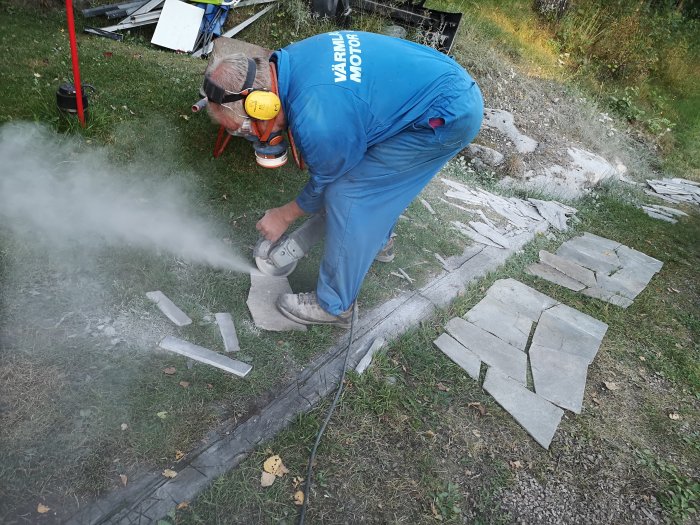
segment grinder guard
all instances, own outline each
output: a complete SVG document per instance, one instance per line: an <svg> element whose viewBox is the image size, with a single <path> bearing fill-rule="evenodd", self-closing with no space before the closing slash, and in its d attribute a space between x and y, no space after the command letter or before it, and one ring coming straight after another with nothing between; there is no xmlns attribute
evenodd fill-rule
<svg viewBox="0 0 700 525"><path fill-rule="evenodd" d="M315 214L303 223L297 230L290 234L282 236L279 240L273 243L264 238L260 239L254 249L254 256L257 267L263 274L274 276L287 276L293 272L299 260L307 254L310 250L325 234L325 216L321 214Z"/></svg>

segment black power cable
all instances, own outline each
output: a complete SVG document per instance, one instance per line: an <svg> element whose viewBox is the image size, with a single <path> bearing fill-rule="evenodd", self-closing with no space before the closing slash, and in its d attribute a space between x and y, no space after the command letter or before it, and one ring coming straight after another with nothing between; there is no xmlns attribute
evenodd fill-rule
<svg viewBox="0 0 700 525"><path fill-rule="evenodd" d="M354 324L357 314L357 307L355 302L352 313L349 338L347 347L345 351L345 358L338 388L334 398L325 419L318 432L316 440L309 457L306 477L304 489L304 495L298 525L304 525L306 513L308 498L312 481L313 466L318 446L328 423L333 413L344 387L344 381L347 370L349 355L353 339Z"/></svg>

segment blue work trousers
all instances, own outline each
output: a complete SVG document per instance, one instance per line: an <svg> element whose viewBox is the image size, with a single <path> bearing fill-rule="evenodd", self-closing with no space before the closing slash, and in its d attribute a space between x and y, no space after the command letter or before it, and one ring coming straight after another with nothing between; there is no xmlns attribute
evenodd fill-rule
<svg viewBox="0 0 700 525"><path fill-rule="evenodd" d="M336 315L347 310L355 301L365 276L377 254L388 240L398 217L445 164L472 141L479 131L483 116L483 100L478 87L465 76L456 75L449 84L450 88L435 94L435 101L422 117L396 135L369 148L360 163L325 189L324 202L326 217L326 242L317 285L317 294L320 305L330 313Z"/></svg>

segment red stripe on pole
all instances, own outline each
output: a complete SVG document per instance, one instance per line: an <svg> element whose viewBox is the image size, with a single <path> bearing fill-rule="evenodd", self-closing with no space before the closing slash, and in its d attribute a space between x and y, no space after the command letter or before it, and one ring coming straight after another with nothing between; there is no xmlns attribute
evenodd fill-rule
<svg viewBox="0 0 700 525"><path fill-rule="evenodd" d="M66 0L67 23L69 34L74 82L76 98L76 106L79 119L82 127L85 127L85 119L82 98L82 88L80 79L80 75L77 44L75 30L73 7L72 0Z"/></svg>

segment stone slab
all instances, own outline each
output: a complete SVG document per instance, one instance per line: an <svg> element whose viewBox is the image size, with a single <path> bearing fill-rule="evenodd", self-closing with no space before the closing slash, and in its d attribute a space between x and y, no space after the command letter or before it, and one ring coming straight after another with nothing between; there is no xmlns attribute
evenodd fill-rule
<svg viewBox="0 0 700 525"><path fill-rule="evenodd" d="M532 392L521 384L507 377L494 368L489 368L487 372L483 387L496 401L503 408L544 448L548 449L563 415L563 410L557 407L542 397Z"/></svg>
<svg viewBox="0 0 700 525"><path fill-rule="evenodd" d="M580 239L600 248L601 250L610 251L616 251L622 244L616 241L609 239L593 234L589 232L584 232L580 238Z"/></svg>
<svg viewBox="0 0 700 525"><path fill-rule="evenodd" d="M529 350L530 362L535 392L546 399L562 408L570 410L578 415L581 411L587 375L588 363L586 359L570 354L533 344Z"/></svg>
<svg viewBox="0 0 700 525"><path fill-rule="evenodd" d="M609 276L602 274L597 275L598 286L603 289L633 300L645 289L655 272L650 267L637 266L622 269Z"/></svg>
<svg viewBox="0 0 700 525"><path fill-rule="evenodd" d="M586 286L597 286L596 277L594 272L582 266L571 260L551 253L544 250L540 250L539 255L541 262L553 268Z"/></svg>
<svg viewBox="0 0 700 525"><path fill-rule="evenodd" d="M583 290L581 293L587 296L599 299L621 307L626 309L633 304L632 300L628 298L598 287L591 287Z"/></svg>
<svg viewBox="0 0 700 525"><path fill-rule="evenodd" d="M582 290L587 286L574 279L554 268L546 264L540 263L533 263L526 268L527 273L541 278L574 291L580 291Z"/></svg>
<svg viewBox="0 0 700 525"><path fill-rule="evenodd" d="M616 253L624 268L628 268L634 266L643 266L651 268L656 272L660 271L663 266L663 262L647 255L642 252L633 249L623 245L617 248Z"/></svg>
<svg viewBox="0 0 700 525"><path fill-rule="evenodd" d="M501 233L494 228L484 223L474 221L470 221L469 224L472 228L474 230L481 235L489 239L504 248L510 248L510 243L508 239L504 237Z"/></svg>
<svg viewBox="0 0 700 525"><path fill-rule="evenodd" d="M530 318L520 313L516 309L497 300L491 296L487 295L464 316L468 321L498 337L507 343L525 352L525 350L533 322Z"/></svg>
<svg viewBox="0 0 700 525"><path fill-rule="evenodd" d="M235 352L240 350L239 340L238 339L235 326L232 317L230 313L216 313L215 318L221 334L226 352Z"/></svg>
<svg viewBox="0 0 700 525"><path fill-rule="evenodd" d="M279 296L285 293L293 293L286 277L277 277L251 274L251 286L247 301L247 305L256 326L265 330L274 331L288 331L293 330L306 331L306 326L292 321L279 312L276 306L276 301Z"/></svg>
<svg viewBox="0 0 700 525"><path fill-rule="evenodd" d="M597 272L612 273L620 268L621 264L615 252L611 251L603 252L588 245L581 243L575 243L571 240L562 244L556 251L556 255L569 259L581 266Z"/></svg>
<svg viewBox="0 0 700 525"><path fill-rule="evenodd" d="M480 373L481 361L479 357L461 344L456 340L447 334L443 333L434 342L435 346L439 349L456 364L466 372L473 379L478 381Z"/></svg>
<svg viewBox="0 0 700 525"><path fill-rule="evenodd" d="M523 384L526 384L527 368L527 358L526 354L495 336L473 324L461 318L453 318L446 324L445 328L450 335L484 362L490 366L499 369L502 373Z"/></svg>
<svg viewBox="0 0 700 525"><path fill-rule="evenodd" d="M366 352L356 367L355 370L358 374L362 374L369 366L373 358L374 354L380 350L385 343L384 339L380 337L375 339L371 344Z"/></svg>
<svg viewBox="0 0 700 525"><path fill-rule="evenodd" d="M596 355L602 341L601 328L598 321L591 317L563 305L559 305L542 313L533 336L532 344L576 355L585 359L590 363ZM570 312L576 312L576 317ZM605 328L607 330L605 323L601 323Z"/></svg>
<svg viewBox="0 0 700 525"><path fill-rule="evenodd" d="M191 324L192 320L164 294L160 291L146 292L146 295L150 300L154 302L164 315L178 326L185 326Z"/></svg>
<svg viewBox="0 0 700 525"><path fill-rule="evenodd" d="M535 151L538 145L538 142L520 132L515 125L513 114L509 113L508 111L488 108L484 108L484 116L483 125L487 127L493 128L498 130L510 139L514 144L518 152L523 153L531 153Z"/></svg>
<svg viewBox="0 0 700 525"><path fill-rule="evenodd" d="M502 303L510 305L523 315L535 322L538 320L542 311L557 304L557 301L514 279L498 279L488 290L487 295Z"/></svg>
<svg viewBox="0 0 700 525"><path fill-rule="evenodd" d="M241 361L234 360L205 348L171 336L167 336L158 344L161 348L190 358L197 361L207 364L231 373L239 377L244 377L252 370L252 366Z"/></svg>

